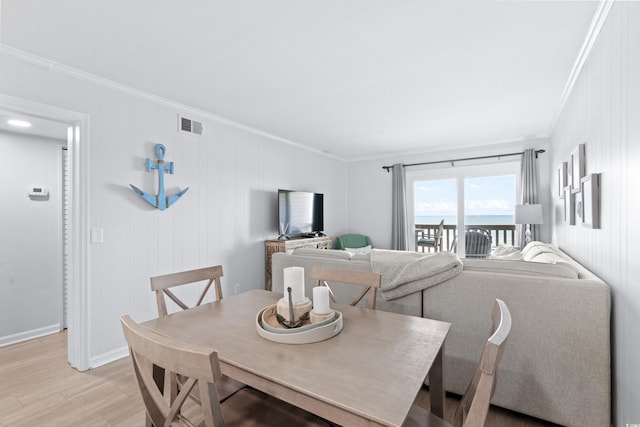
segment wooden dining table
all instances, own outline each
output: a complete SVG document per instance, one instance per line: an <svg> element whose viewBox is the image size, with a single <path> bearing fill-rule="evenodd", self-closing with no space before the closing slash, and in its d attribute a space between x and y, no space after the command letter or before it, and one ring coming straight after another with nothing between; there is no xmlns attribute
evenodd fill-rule
<svg viewBox="0 0 640 427"><path fill-rule="evenodd" d="M379 425L384 426L401 426L428 374L432 412L441 417L444 412L443 361L444 343L451 324L446 322L332 303L332 308L341 312L343 317L343 329L339 334L326 340L308 344L286 344L270 341L260 336L256 330L256 315L262 309L277 302L283 295L265 290L253 290L142 323L157 332L186 342L210 346L218 352L222 373L241 382L343 426Z"/></svg>

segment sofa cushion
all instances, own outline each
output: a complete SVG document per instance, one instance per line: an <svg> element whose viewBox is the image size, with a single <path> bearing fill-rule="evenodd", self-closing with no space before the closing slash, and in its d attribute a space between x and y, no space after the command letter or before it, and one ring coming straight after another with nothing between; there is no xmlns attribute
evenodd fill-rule
<svg viewBox="0 0 640 427"><path fill-rule="evenodd" d="M370 253L355 253L351 258L351 260L356 261L363 261L370 262Z"/></svg>
<svg viewBox="0 0 640 427"><path fill-rule="evenodd" d="M489 257L490 258L518 260L522 259L522 256L520 248L515 246L503 244L498 246L494 249Z"/></svg>
<svg viewBox="0 0 640 427"><path fill-rule="evenodd" d="M321 258L329 258L336 259L349 260L353 257L353 253L348 251L327 249L309 248L298 248L291 253L298 256L305 256Z"/></svg>
<svg viewBox="0 0 640 427"><path fill-rule="evenodd" d="M541 276L557 278L578 279L578 273L575 267L571 266L567 263L559 264L507 260L489 259L475 259L469 258L463 260L464 270L479 271L491 273L512 274L532 276Z"/></svg>
<svg viewBox="0 0 640 427"><path fill-rule="evenodd" d="M579 266L575 264L558 254L552 253L540 253L531 259L529 262L551 264L561 266L565 268L570 269L575 272L575 273L579 278L581 271Z"/></svg>
<svg viewBox="0 0 640 427"><path fill-rule="evenodd" d="M537 241L533 241L526 245L521 251L522 259L528 261L537 255L541 253L547 253L560 254L561 252L558 247L552 244L548 244Z"/></svg>

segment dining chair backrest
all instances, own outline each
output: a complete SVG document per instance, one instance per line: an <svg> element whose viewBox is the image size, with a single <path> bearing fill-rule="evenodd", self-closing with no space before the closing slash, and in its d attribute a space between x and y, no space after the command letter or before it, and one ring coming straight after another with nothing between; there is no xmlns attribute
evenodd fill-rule
<svg viewBox="0 0 640 427"><path fill-rule="evenodd" d="M490 405L491 399L495 390L496 378L496 371L502 357L505 345L511 329L511 314L503 300L496 299L492 312L492 323L490 335L485 345L473 377L455 413L454 426L459 427L479 427L484 425Z"/></svg>
<svg viewBox="0 0 640 427"><path fill-rule="evenodd" d="M121 323L125 337L130 349L135 374L143 399L147 414L154 426L167 426L185 416L180 412L191 391L197 386L202 405L202 414L204 418L204 425L208 427L224 426L224 419L214 383L222 376L217 353L211 348L191 344L158 334L151 330L138 324L128 316L122 316ZM153 375L154 365L185 377L186 380L177 397L169 402L165 398L162 391L156 383Z"/></svg>
<svg viewBox="0 0 640 427"><path fill-rule="evenodd" d="M335 297L330 287L328 282L350 284L363 286L362 291L351 301L350 305L355 306L368 294L367 298L368 302L368 308L376 309L376 302L377 290L380 286L381 282L381 274L373 272L363 271L340 270L316 266L313 266L310 272L310 278L316 282L318 286L325 286L329 287L331 299L336 302Z"/></svg>
<svg viewBox="0 0 640 427"><path fill-rule="evenodd" d="M156 292L157 305L159 316L164 316L168 314L165 295L169 298L184 310L190 308L171 291L170 288L205 281L207 282L198 299L195 306L200 306L212 284L215 284L215 295L217 300L223 299L221 284L221 278L223 275L222 265L203 268L153 277L151 277L151 289Z"/></svg>
<svg viewBox="0 0 640 427"><path fill-rule="evenodd" d="M235 426L253 426L276 427L285 426L330 427L326 421L304 410L252 388L245 387L223 400L217 387L223 378L217 352L208 346L194 345L181 340L161 335L146 327L138 324L128 316L122 316L121 322L125 338L129 346L135 375L143 400L148 426L191 425L210 427L223 427L228 423ZM184 381L177 395L169 400L154 376L155 368L177 373ZM185 405L194 395L198 396L197 405Z"/></svg>
<svg viewBox="0 0 640 427"><path fill-rule="evenodd" d="M165 295L184 310L190 308L172 292L169 288L200 282L206 283L194 306L200 306L213 283L217 300L222 300L221 278L223 274L222 266L218 265L204 268L158 276L151 278L151 289L156 292L156 297L159 317L166 316L168 312ZM185 379L175 372L168 370L164 371L156 367L156 377L163 378L158 380L159 384L164 384L165 393L172 402L185 385ZM224 400L246 386L242 383L223 375L216 384L219 398ZM197 390L194 390L190 397L199 404L201 403Z"/></svg>
<svg viewBox="0 0 640 427"><path fill-rule="evenodd" d="M496 298L492 312L492 323L489 337L485 344L479 361L473 376L455 412L453 425L438 417L421 406L413 404L402 427L483 427L486 421L496 383L496 372L504 350L504 346L511 330L511 315L504 301Z"/></svg>

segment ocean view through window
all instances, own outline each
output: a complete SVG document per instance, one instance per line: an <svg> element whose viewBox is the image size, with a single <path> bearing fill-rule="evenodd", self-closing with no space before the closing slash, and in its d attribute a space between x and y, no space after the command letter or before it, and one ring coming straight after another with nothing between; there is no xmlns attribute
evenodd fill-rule
<svg viewBox="0 0 640 427"><path fill-rule="evenodd" d="M466 173L453 177L423 176L411 180L410 192L413 204L412 218L416 236L433 235L440 221L444 220L443 250L461 251L456 244L459 226L467 230L479 226L487 230L491 236L491 247L503 244L514 245L515 236L514 213L517 197L518 176L511 170L495 170L493 175L487 176L481 172L474 175Z"/></svg>
<svg viewBox="0 0 640 427"><path fill-rule="evenodd" d="M472 178L465 179L465 225L501 225L514 224L515 196L516 198L515 183L515 175L508 175L506 176L495 176Z"/></svg>
<svg viewBox="0 0 640 427"><path fill-rule="evenodd" d="M465 225L507 225L514 224L513 219L513 215L469 215L465 217ZM420 215L415 217L415 224L438 224L443 218L446 224L456 225L456 216L433 215Z"/></svg>
<svg viewBox="0 0 640 427"><path fill-rule="evenodd" d="M514 210L516 193L515 186L515 176L511 175L504 176L494 176L465 179L465 225L507 225L514 224ZM457 221L457 195L455 179L420 181L414 182L414 217L415 224L438 224L443 218L446 224L456 225Z"/></svg>

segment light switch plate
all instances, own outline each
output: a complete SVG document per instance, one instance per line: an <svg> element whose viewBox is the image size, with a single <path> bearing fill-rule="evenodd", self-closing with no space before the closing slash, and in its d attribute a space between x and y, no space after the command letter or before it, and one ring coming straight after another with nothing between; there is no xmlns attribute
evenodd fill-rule
<svg viewBox="0 0 640 427"><path fill-rule="evenodd" d="M92 230L91 228L90 242L95 244L99 244L103 243L103 229L101 228L93 228Z"/></svg>

